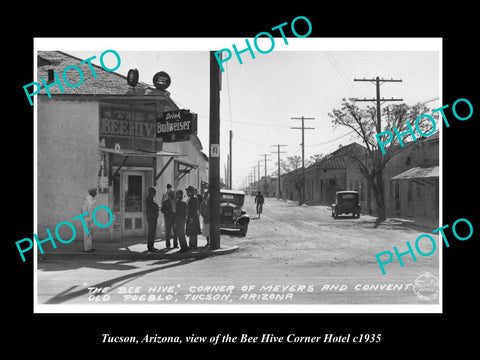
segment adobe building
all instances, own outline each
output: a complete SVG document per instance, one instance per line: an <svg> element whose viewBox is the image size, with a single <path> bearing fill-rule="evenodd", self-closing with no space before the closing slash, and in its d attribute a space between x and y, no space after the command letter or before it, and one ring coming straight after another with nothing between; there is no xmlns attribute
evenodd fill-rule
<svg viewBox="0 0 480 360"><path fill-rule="evenodd" d="M364 147L354 142L348 145L341 147L305 169L305 203L310 204L314 204L331 205L335 200L335 192L345 190L347 185L346 164L349 155L363 151ZM299 201L301 188L302 169L299 168L281 176L282 188L282 198L290 200Z"/></svg>
<svg viewBox="0 0 480 360"><path fill-rule="evenodd" d="M61 221L71 221L75 226L78 239L83 237L82 223L71 219L81 213L81 207L89 188L94 187L98 189L95 206L105 205L115 214L113 224L105 229L97 228L94 239L115 241L121 237L146 236L145 199L149 186L157 189L156 199L159 204L168 183L183 191L189 184L200 189L203 183L208 183L208 159L202 151L202 145L196 134L196 116L183 109L179 109L166 90L135 81L134 85L127 77L92 64L80 63L82 60L60 51L37 51L37 72L38 84L43 78L48 86L49 96L43 86L37 97L36 179L37 183L37 232L39 239L47 238L46 227L52 232ZM76 87L64 86L62 90L56 83L55 73L62 74L65 68L74 65L83 71L83 82ZM70 84L80 83L79 72L71 70L67 75ZM171 118L162 129L168 132L157 136L161 128L158 123L167 113ZM72 230L65 226L60 228L60 236L65 239L71 238ZM97 218L99 223L106 224L109 220L108 213L98 211ZM160 213L157 231L157 239L163 230L163 217ZM93 66L96 74L95 79L89 66Z"/></svg>
<svg viewBox="0 0 480 360"><path fill-rule="evenodd" d="M429 137L423 137L415 142L408 142L386 165L383 173L385 192L386 213L388 217L397 217L435 220L439 219L439 137L438 132ZM377 211L371 188L366 179L360 172L354 161L347 161L347 190L359 190L362 213L373 214Z"/></svg>
<svg viewBox="0 0 480 360"><path fill-rule="evenodd" d="M438 132L429 137L423 137L415 142L409 142L386 164L383 174L386 210L387 217L399 217L432 220L438 220L439 216L439 137ZM373 191L367 180L360 171L357 162L349 156L358 156L364 154L367 148L355 142L341 147L316 163L311 165L305 169L305 204L318 204L330 206L335 200L335 192L345 190L354 190L359 192L362 214L376 214L376 206ZM300 187L303 170L299 168L281 175L282 199L300 201Z"/></svg>

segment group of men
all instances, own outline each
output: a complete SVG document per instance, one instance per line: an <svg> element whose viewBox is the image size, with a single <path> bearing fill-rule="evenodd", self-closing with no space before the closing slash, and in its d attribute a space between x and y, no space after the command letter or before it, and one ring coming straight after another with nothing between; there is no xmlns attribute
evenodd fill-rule
<svg viewBox="0 0 480 360"><path fill-rule="evenodd" d="M197 237L200 233L207 238L207 246L209 246L208 204L209 198L208 193L204 200L193 186L186 187L187 200L183 201L183 190L174 191L172 186L168 183L167 192L163 195L160 207L155 200L156 190L152 186L148 190L148 195L146 198L146 215L148 227L147 242L147 251L152 252L159 251L154 246L158 217L160 212L163 214L165 222L166 244L166 248L170 249L173 241L173 248L180 248L179 252L186 252L190 249L196 249L198 245L197 242ZM201 228L199 219L200 215L204 218L203 231ZM185 237L189 238L188 245Z"/></svg>
<svg viewBox="0 0 480 360"><path fill-rule="evenodd" d="M206 248L209 246L209 195L208 191L204 200L193 186L188 186L186 190L187 197L187 201L183 201L183 190L178 190L175 192L172 186L168 183L167 192L163 195L161 206L158 205L155 199L156 193L156 189L151 186L148 190L148 194L145 200L146 208L146 215L148 227L147 242L147 251L152 252L159 251L154 246L158 218L160 211L163 215L165 220L166 248L171 249L171 240L173 240L173 248L180 246L179 252L186 252L190 249L197 249L197 235L202 234L207 240ZM97 192L97 188L92 188L88 190L88 194L84 201L81 211L89 213L85 218L85 222L89 231L84 233L84 250L87 252L96 251L92 247L92 240L93 226L92 213ZM264 198L260 191L255 197L256 209L259 219L263 209ZM203 227L200 229L200 214L203 219ZM186 237L190 238L187 245Z"/></svg>

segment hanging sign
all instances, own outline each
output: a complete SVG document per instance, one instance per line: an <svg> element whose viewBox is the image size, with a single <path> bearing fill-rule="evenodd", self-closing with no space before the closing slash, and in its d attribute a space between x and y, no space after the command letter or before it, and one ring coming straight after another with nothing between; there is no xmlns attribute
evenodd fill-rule
<svg viewBox="0 0 480 360"><path fill-rule="evenodd" d="M189 134L196 133L197 121L197 115L192 113L188 110L176 110L174 111L170 111L164 112L156 119L157 123L156 130L156 136L161 137L164 142L189 141Z"/></svg>
<svg viewBox="0 0 480 360"><path fill-rule="evenodd" d="M169 87L171 83L171 79L169 75L165 72L164 71L160 71L153 76L153 83L156 88L160 90L165 90Z"/></svg>

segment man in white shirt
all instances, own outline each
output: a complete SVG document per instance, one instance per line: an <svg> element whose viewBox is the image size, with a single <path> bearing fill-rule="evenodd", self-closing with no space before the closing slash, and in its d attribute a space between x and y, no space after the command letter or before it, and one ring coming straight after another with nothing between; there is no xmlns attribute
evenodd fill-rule
<svg viewBox="0 0 480 360"><path fill-rule="evenodd" d="M95 197L97 193L97 188L90 188L88 191L89 195L85 199L81 209L82 214L88 211L88 214L84 218L88 231L88 235L84 228L84 251L88 252L95 251L92 247L93 222L92 213L94 209Z"/></svg>

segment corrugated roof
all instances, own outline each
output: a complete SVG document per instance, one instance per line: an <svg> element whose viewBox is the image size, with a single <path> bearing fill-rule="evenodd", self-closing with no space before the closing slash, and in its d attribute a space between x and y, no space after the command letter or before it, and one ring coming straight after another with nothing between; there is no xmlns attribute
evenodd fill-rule
<svg viewBox="0 0 480 360"><path fill-rule="evenodd" d="M407 180L411 179L434 178L438 178L439 176L439 166L433 166L429 167L415 167L393 177L392 180Z"/></svg>
<svg viewBox="0 0 480 360"><path fill-rule="evenodd" d="M126 76L113 72L106 71L102 67L92 64L97 77L94 77L88 63L79 64L85 59L81 59L60 51L37 51L37 82L41 84L42 77L48 85L48 70L52 68L62 83L63 93L57 84L49 88L50 94L79 95L117 95L140 96L169 96L168 92L159 90L146 84L139 82L135 88L127 84ZM83 81L78 87L71 87L66 84L63 79L63 73L66 68L71 65L75 65L81 69L83 74ZM66 79L71 84L76 84L80 82L81 76L76 68L71 68L66 73ZM39 94L47 94L42 85L42 89ZM92 53L92 57L96 54L97 58L101 55Z"/></svg>

